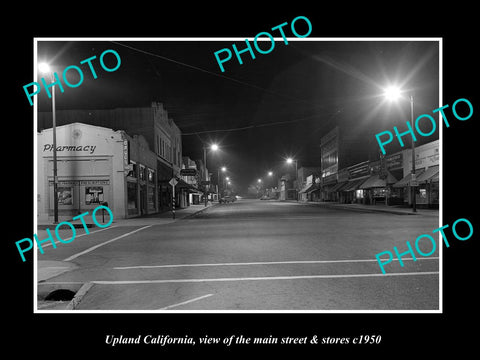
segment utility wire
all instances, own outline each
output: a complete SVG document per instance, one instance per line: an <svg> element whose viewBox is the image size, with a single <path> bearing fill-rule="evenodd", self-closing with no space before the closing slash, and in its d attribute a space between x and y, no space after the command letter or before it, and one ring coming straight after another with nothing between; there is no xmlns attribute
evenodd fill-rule
<svg viewBox="0 0 480 360"><path fill-rule="evenodd" d="M317 107L322 107L322 105L310 103L309 101L303 99L299 99L283 94L272 91L264 88L257 85L252 84L233 78L217 73L206 70L199 67L195 66L172 59L164 56L140 49L115 41L110 41L113 43L130 49L136 51L162 59L171 62L215 76L235 82L239 84L243 85L263 91L267 93L285 98L299 102L303 102L308 103Z"/></svg>
<svg viewBox="0 0 480 360"><path fill-rule="evenodd" d="M308 120L319 116L317 115L313 115L305 117L291 120L259 124L255 124L242 127L224 129L210 130L186 133L182 133L182 135L195 135L209 133L225 132L238 131L246 130L254 128L266 127L271 126L302 121ZM333 117L342 111L338 110L332 114L329 114Z"/></svg>

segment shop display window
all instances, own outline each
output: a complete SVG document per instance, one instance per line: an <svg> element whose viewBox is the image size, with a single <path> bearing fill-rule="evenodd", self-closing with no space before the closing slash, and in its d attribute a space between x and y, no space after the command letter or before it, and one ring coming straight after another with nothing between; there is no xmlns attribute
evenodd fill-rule
<svg viewBox="0 0 480 360"><path fill-rule="evenodd" d="M150 183L154 183L154 174L155 174L154 170L148 169L148 180Z"/></svg>
<svg viewBox="0 0 480 360"><path fill-rule="evenodd" d="M127 182L127 195L128 209L137 209L137 184L133 182Z"/></svg>
<svg viewBox="0 0 480 360"><path fill-rule="evenodd" d="M363 199L364 197L364 191L361 189L357 190L356 191L356 198L359 199Z"/></svg>
<svg viewBox="0 0 480 360"><path fill-rule="evenodd" d="M68 187L60 186L62 187L57 187L58 199L58 205L72 205L73 203L73 189L72 187Z"/></svg>
<svg viewBox="0 0 480 360"><path fill-rule="evenodd" d="M99 204L104 201L104 196L103 187L101 186L96 186L92 187L85 187L85 204L88 205L95 204Z"/></svg>

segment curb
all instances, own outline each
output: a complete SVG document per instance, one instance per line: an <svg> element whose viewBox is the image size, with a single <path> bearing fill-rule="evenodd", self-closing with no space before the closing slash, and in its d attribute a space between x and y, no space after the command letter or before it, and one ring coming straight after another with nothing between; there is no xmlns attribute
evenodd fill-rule
<svg viewBox="0 0 480 360"><path fill-rule="evenodd" d="M88 282L88 283L83 284L81 288L78 291L73 298L68 304L66 308L66 310L75 310L78 305L82 300L83 298L94 284L92 282Z"/></svg>
<svg viewBox="0 0 480 360"><path fill-rule="evenodd" d="M210 204L212 205L203 208L191 214L189 214L182 218L178 219L179 220L192 218L205 211L208 209L220 205L218 204Z"/></svg>
<svg viewBox="0 0 480 360"><path fill-rule="evenodd" d="M339 209L343 210L360 212L373 213L389 213L399 215L422 215L418 213L397 210L391 209L380 209L372 207L373 208L365 208L351 207L347 205L337 204L319 203L299 202L295 202L302 205L316 207L320 207L332 209Z"/></svg>

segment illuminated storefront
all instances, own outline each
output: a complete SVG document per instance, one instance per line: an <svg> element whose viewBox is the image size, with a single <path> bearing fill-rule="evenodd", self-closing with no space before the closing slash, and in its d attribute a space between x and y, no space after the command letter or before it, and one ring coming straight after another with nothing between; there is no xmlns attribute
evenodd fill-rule
<svg viewBox="0 0 480 360"><path fill-rule="evenodd" d="M71 218L86 211L90 212L100 204L107 204L116 218L124 218L158 212L156 189L156 155L149 150L147 142L142 136L131 137L123 131L117 131L107 128L79 123L73 123L57 127L57 157L58 179L57 185L59 217ZM38 134L37 153L37 205L39 219L46 220L53 218L54 199L53 188L53 158L52 129L45 129Z"/></svg>
<svg viewBox="0 0 480 360"><path fill-rule="evenodd" d="M439 141L438 140L419 146L415 148L415 178L418 186L415 186L416 201L416 205L420 207L427 207L436 208L439 204ZM403 151L403 173L404 177L393 186L394 188L401 189L404 195L404 203L410 205L412 204L411 188L412 174L411 175L412 165L411 150L408 149Z"/></svg>

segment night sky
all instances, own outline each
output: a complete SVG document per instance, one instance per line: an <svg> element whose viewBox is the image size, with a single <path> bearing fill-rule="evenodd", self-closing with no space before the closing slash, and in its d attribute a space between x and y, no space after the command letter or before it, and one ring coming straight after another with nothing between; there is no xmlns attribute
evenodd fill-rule
<svg viewBox="0 0 480 360"><path fill-rule="evenodd" d="M213 53L223 48L231 48L234 42L240 50L244 48L244 40L204 41L126 41L119 40L105 41L39 42L37 60L50 62L60 74L67 65L78 65L84 72L84 82L77 88L65 87L65 93L57 92L56 103L57 109L102 109L122 107L149 107L152 101L161 101L183 134L183 155L195 159L202 158L202 145L217 142L222 150L208 157L209 171L216 173L217 166L226 165L236 186L243 189L271 170L279 175L287 170L284 160L288 155L298 159L298 165L320 166L320 138L339 123L343 130L358 135L358 146L369 150L373 157L379 152L374 135L397 126L402 129L410 118L408 101L392 104L386 103L382 96L382 88L389 84L401 84L404 90L414 90L416 116L438 108L439 76L439 49L436 41L311 41L299 41L289 37L288 46L279 38L272 53L264 55L256 53L256 59L252 60L248 52L242 55L243 65L238 64L234 54L229 62L224 63L225 72L221 73ZM119 53L122 63L118 70L110 73L103 70L98 62L101 52L111 48ZM98 77L94 80L86 64L80 65L80 61L95 55L97 59L93 61ZM40 111L50 111L51 103L43 90L38 97ZM438 139L438 131L428 139L419 137L416 145ZM107 65L115 66L114 56L110 54L104 58ZM75 71L69 71L69 81L76 83ZM388 152L399 151L400 147L390 146Z"/></svg>

